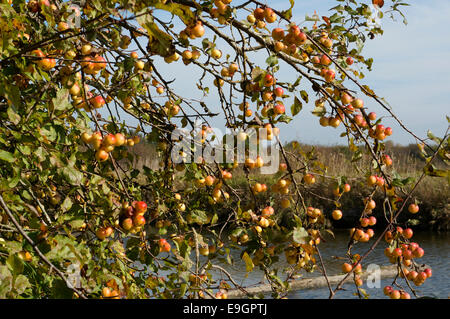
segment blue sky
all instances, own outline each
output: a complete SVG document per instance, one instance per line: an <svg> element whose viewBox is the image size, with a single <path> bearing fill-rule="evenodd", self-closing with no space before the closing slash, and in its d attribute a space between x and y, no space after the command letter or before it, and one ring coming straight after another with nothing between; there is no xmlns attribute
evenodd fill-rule
<svg viewBox="0 0 450 319"><path fill-rule="evenodd" d="M366 76L361 82L370 86L380 97L384 97L392 107L394 112L408 128L421 137L425 137L428 129L438 136L443 136L447 127L446 115L450 115L450 29L447 22L450 17L450 0L438 0L415 1L410 0L411 7L402 7L408 21L407 25L402 24L402 18L397 15L397 21L393 21L386 16L382 21L382 27L386 33L382 36L367 42L363 52L364 57L374 57L373 72L364 72ZM323 128L318 125L318 118L312 115L314 97L310 92L310 101L289 125L281 125L281 140L286 141L297 140L304 143L323 144L346 144L346 139L338 136L344 129ZM193 66L184 66L181 60L159 69L171 79L176 79L173 85L181 96L202 99L202 94L195 86L195 79L200 73ZM306 14L312 15L316 9L319 15L329 15L328 9L338 4L335 0L319 0L313 1L297 0L294 9L294 21L301 24ZM394 128L394 133L389 139L398 144L416 143L414 139L400 128L392 119L386 117L383 124ZM218 96L209 77L210 94L204 101L212 111L220 111ZM369 101L367 97L361 95L370 111L374 111L380 116L387 115L375 101ZM278 0L268 2L272 7L283 10L289 7L289 0ZM295 78L292 70L281 68L278 77L282 80ZM221 118L211 123L219 128L224 124ZM265 57L255 57L263 68ZM305 79L302 83L309 92L310 85ZM291 102L286 101L285 106L289 109ZM225 50L218 41L219 48ZM391 2L387 0L387 5Z"/></svg>

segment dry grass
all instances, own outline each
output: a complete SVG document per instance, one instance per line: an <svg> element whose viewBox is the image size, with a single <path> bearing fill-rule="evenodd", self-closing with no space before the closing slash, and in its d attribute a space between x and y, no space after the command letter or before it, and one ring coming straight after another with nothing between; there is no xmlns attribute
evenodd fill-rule
<svg viewBox="0 0 450 319"><path fill-rule="evenodd" d="M303 167L301 151L322 164L309 168L316 172L321 172L325 177L317 177L317 183L305 190L320 196L317 197L307 193L305 197L308 205L319 207L327 211L334 209L334 202L321 199L320 197L333 198L332 190L336 184L336 177L343 177L352 185L352 191L341 198L341 202L348 212L348 216L354 216L359 215L363 208L362 199L369 194L370 190L366 185L364 174L359 172L365 172L372 167L372 161L369 155L364 155L359 161L352 163L351 159L352 155L347 146L316 146L299 144L299 148L293 148L291 142L285 146L294 169ZM450 191L449 184L442 178L426 176L415 190L414 197L420 204L421 213L413 217L421 220L421 225L425 227L439 227L445 229L449 229L450 211L449 197ZM400 146L387 142L386 147L387 152L392 157L394 164L387 172L391 175L398 174L401 178L412 177L417 181L421 174L425 163L416 145ZM138 169L145 165L153 169L158 169L158 160L155 146L144 143L140 143L132 149L139 156L135 164ZM242 169L233 170L233 179L228 183L234 188L246 199L250 199L246 178ZM257 181L261 183L266 183L269 187L279 179L282 173L274 175L263 175L251 174L252 181ZM443 162L436 161L435 165L442 169L448 169ZM383 219L381 208L379 206L373 213ZM375 196L381 204L383 194L379 191ZM347 227L345 219L336 226ZM269 195L262 195L262 201L270 200ZM414 183L404 187L404 191L409 191ZM297 174L300 182L302 174ZM405 214L407 219L413 216Z"/></svg>

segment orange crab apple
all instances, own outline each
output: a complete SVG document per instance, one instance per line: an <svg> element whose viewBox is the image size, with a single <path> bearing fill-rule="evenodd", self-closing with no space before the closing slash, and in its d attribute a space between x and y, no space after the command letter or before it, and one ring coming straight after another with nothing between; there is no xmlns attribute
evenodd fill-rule
<svg viewBox="0 0 450 319"><path fill-rule="evenodd" d="M274 210L273 207L269 206L266 207L262 210L261 215L262 217L267 218L274 214Z"/></svg>
<svg viewBox="0 0 450 319"><path fill-rule="evenodd" d="M319 121L320 125L324 127L329 126L329 118L324 116L322 117L321 117Z"/></svg>
<svg viewBox="0 0 450 319"><path fill-rule="evenodd" d="M133 217L133 225L137 227L139 227L145 225L146 221L144 216L140 215L137 215Z"/></svg>
<svg viewBox="0 0 450 319"><path fill-rule="evenodd" d="M344 273L348 273L352 271L353 268L351 264L347 263L344 263L342 266L342 270Z"/></svg>
<svg viewBox="0 0 450 319"><path fill-rule="evenodd" d="M195 26L191 29L191 34L198 38L203 36L205 32L205 27L204 29L203 25L201 21L198 21Z"/></svg>
<svg viewBox="0 0 450 319"><path fill-rule="evenodd" d="M410 204L408 207L408 211L412 214L415 214L419 212L419 207L418 205L413 203L414 204Z"/></svg>
<svg viewBox="0 0 450 319"><path fill-rule="evenodd" d="M127 231L131 229L132 229L133 225L133 221L132 218L126 218L121 222L123 223L121 225L123 229Z"/></svg>
<svg viewBox="0 0 450 319"><path fill-rule="evenodd" d="M333 117L329 119L329 126L336 128L340 125L341 121L339 117L335 116L337 117Z"/></svg>
<svg viewBox="0 0 450 319"><path fill-rule="evenodd" d="M115 146L121 146L125 144L126 143L126 139L124 135L121 133L116 133L115 136Z"/></svg>
<svg viewBox="0 0 450 319"><path fill-rule="evenodd" d="M272 37L275 41L279 41L284 39L285 36L284 31L282 28L274 28L272 31Z"/></svg>
<svg viewBox="0 0 450 319"><path fill-rule="evenodd" d="M264 17L266 21L266 22L271 23L275 22L277 19L277 17L275 13L271 8L267 7L264 11Z"/></svg>
<svg viewBox="0 0 450 319"><path fill-rule="evenodd" d="M114 134L109 134L105 136L103 140L103 145L106 146L112 146L116 144L116 138Z"/></svg>
<svg viewBox="0 0 450 319"><path fill-rule="evenodd" d="M327 66L331 64L331 60L328 56L324 54L324 56L323 54L320 58L320 62L322 65L326 65ZM346 104L348 104L347 102Z"/></svg>
<svg viewBox="0 0 450 319"><path fill-rule="evenodd" d="M342 218L343 214L341 210L333 210L332 214L332 218L335 220L340 220Z"/></svg>
<svg viewBox="0 0 450 319"><path fill-rule="evenodd" d="M306 184L314 184L315 182L315 176L312 174L309 173L305 174L303 178Z"/></svg>
<svg viewBox="0 0 450 319"><path fill-rule="evenodd" d="M343 189L344 192L350 192L351 188L352 187L348 184L344 184Z"/></svg>
<svg viewBox="0 0 450 319"><path fill-rule="evenodd" d="M100 149L96 152L95 156L97 160L101 162L106 161L109 157L109 153L102 149Z"/></svg>
<svg viewBox="0 0 450 319"><path fill-rule="evenodd" d="M107 62L106 64L106 60L101 56L99 55L95 57L94 60L97 63L94 63L95 66L93 67L97 70L100 70L106 68Z"/></svg>
<svg viewBox="0 0 450 319"><path fill-rule="evenodd" d="M370 177L369 175L368 181L368 185L371 186L375 185L377 182L377 176L371 175Z"/></svg>

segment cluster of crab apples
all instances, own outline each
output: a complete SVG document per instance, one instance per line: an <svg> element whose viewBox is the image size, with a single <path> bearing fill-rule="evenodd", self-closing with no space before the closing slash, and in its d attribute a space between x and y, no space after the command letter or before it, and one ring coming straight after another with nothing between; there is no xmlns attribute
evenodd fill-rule
<svg viewBox="0 0 450 319"><path fill-rule="evenodd" d="M131 205L127 202L124 202L122 205L121 213L120 213L118 222L122 229L127 232L137 232L142 229L146 222L144 215L147 210L147 206L146 202L142 201L134 201Z"/></svg>
<svg viewBox="0 0 450 319"><path fill-rule="evenodd" d="M113 278L106 283L105 287L103 287L101 294L101 298L104 299L120 299L120 295L119 291L120 291L116 281Z"/></svg>
<svg viewBox="0 0 450 319"><path fill-rule="evenodd" d="M413 231L409 228L404 229L398 226L394 230L385 232L385 241L391 245L385 249L384 253L391 263L396 264L402 263L399 275L400 277L413 283L417 286L422 285L426 280L432 276L432 272L431 268L427 268L420 270L414 261L415 259L423 257L425 252L417 243L409 241L413 235ZM384 294L388 296L392 299L410 299L410 295L402 290L397 290L390 286L386 286L384 289Z"/></svg>
<svg viewBox="0 0 450 319"><path fill-rule="evenodd" d="M275 12L269 7L258 7L252 13L247 16L247 21L256 27L260 29L264 28L266 27L266 23L273 23L277 20L277 16Z"/></svg>
<svg viewBox="0 0 450 319"><path fill-rule="evenodd" d="M133 146L140 141L139 135L132 138L128 139L121 133L114 134L110 133L104 136L103 137L101 131L97 131L92 134L90 134L87 132L82 133L81 138L86 144L90 144L96 151L95 158L100 162L108 160L110 154L116 147L125 146L123 145Z"/></svg>

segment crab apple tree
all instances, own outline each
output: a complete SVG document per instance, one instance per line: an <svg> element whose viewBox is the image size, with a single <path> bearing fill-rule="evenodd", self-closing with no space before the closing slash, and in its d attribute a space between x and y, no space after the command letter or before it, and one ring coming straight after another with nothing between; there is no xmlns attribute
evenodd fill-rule
<svg viewBox="0 0 450 319"><path fill-rule="evenodd" d="M383 30L368 23L368 1L348 1L346 8L338 0L328 15L297 25L300 17L292 15L302 9L303 0L282 2L283 11L255 0L219 0L215 1L167 0L143 1L102 0L77 2L75 12L71 1L51 0L3 0L0 9L0 210L0 298L38 298L47 296L81 298L181 298L226 297L229 287L243 290L220 263L238 251L248 273L260 268L272 288L274 298L287 296L288 281L301 270L316 270L327 224L351 218L340 199L353 195L363 208L354 222L342 270L347 276L354 275L355 289L361 289L363 264L372 247L385 237L388 258L418 273L411 280L421 286L432 273L416 269L416 260L427 254L416 242L410 227L400 232L396 218L404 211L419 215L419 203L405 187L410 179L399 179L384 144L397 133L384 122L384 112L404 127L392 111L363 81L363 70L372 68L372 58L363 56L365 43L383 35ZM286 151L282 133L296 127L288 122L308 111L317 117L317 124L327 134L340 134L347 142L354 163L363 157L363 152L372 159L372 165L355 170L355 181L344 176L331 176L313 151L306 151L298 143ZM271 154L281 156L269 178L260 177L271 161L246 150L242 161L237 155L238 145L231 145L232 159L210 160L204 150L212 145L226 145L212 127L218 124L237 130L237 143L256 146L259 152L268 142L278 146ZM430 162L438 156L449 159L447 139L415 137L428 164L423 174L439 175ZM335 207L329 210L309 202L320 197L315 190L326 181L333 183L333 193L328 199ZM383 233L369 228L377 222L372 215L378 208L377 195L384 197L386 220L390 221ZM384 290L393 299L410 298L410 293L390 287ZM399 5L372 1L381 10L399 14ZM367 245L368 253L362 256L352 253L355 245ZM68 274L75 269L78 285L70 284ZM368 185L361 195L352 189L353 185ZM191 147L178 150L184 139L194 141ZM276 261L284 258L289 268L282 271ZM340 291L343 281L330 291L330 298ZM176 77L193 87L183 90ZM249 129L263 129L265 133L250 134Z"/></svg>

